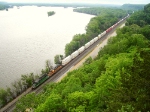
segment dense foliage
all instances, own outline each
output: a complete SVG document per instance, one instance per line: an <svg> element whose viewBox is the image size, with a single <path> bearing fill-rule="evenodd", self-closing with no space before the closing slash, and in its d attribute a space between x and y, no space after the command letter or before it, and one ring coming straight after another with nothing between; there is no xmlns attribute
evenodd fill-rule
<svg viewBox="0 0 150 112"><path fill-rule="evenodd" d="M131 19L130 17L127 23L127 25L136 24L140 26L143 26L148 27L144 25L148 25L149 27L150 21L150 7L149 9L150 5L149 3L148 5L144 6L144 10L142 11L135 12L133 16L131 16Z"/></svg>
<svg viewBox="0 0 150 112"><path fill-rule="evenodd" d="M54 60L55 64L59 64L57 65L61 64L61 60L63 59L63 55L55 55Z"/></svg>
<svg viewBox="0 0 150 112"><path fill-rule="evenodd" d="M117 36L110 39L108 43L99 53L99 54L95 60L88 59L90 63L85 63L82 67L77 70L68 73L68 76L64 78L60 83L54 83L50 84L45 87L43 93L39 94L35 96L34 93L30 94L21 98L19 102L17 103L15 111L23 111L27 108L32 108L36 112L50 112L48 111L57 112L118 112L146 112L150 110L150 73L149 69L150 61L150 43L149 38L146 33L148 29L144 28L145 26L141 27L135 24L131 24L133 25L126 26L121 29L117 30Z"/></svg>
<svg viewBox="0 0 150 112"><path fill-rule="evenodd" d="M127 15L126 11L124 11L120 9L98 8L83 8L79 9L74 9L74 11L96 15L99 15L91 19L89 23L86 28L86 33L84 34L78 34L74 35L74 36L71 42L67 44L66 43L65 50L65 55L67 56L69 55L79 48L84 45L91 40L96 36L105 30L109 27L116 23L118 20L126 16Z"/></svg>

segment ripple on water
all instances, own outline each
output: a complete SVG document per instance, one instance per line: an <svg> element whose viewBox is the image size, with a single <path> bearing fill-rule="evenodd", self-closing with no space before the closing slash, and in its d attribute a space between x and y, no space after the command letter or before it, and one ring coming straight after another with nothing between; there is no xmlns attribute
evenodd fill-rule
<svg viewBox="0 0 150 112"><path fill-rule="evenodd" d="M83 33L85 32L85 27L93 16L85 14L77 13L72 11L73 9L72 8L50 7L23 6L25 7L20 7L20 9L13 8L8 11L0 11L0 19L1 17L0 26L0 62L0 87L6 87L6 85L10 85L13 81L21 77L21 74L28 74L32 72L37 73L35 74L40 73L41 69L45 67L45 62L48 58L49 59L53 62L54 56L57 54L64 54L64 50L66 43L70 42L74 34ZM47 12L51 10L55 10L56 14L50 17L47 17Z"/></svg>

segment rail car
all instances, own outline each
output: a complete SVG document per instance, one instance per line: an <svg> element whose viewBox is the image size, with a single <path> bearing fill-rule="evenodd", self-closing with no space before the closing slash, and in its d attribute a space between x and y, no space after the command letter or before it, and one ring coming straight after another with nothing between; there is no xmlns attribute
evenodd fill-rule
<svg viewBox="0 0 150 112"><path fill-rule="evenodd" d="M85 49L86 49L90 46L90 42L89 42L85 44Z"/></svg>
<svg viewBox="0 0 150 112"><path fill-rule="evenodd" d="M96 37L94 38L94 42L95 42L100 38Z"/></svg>
<svg viewBox="0 0 150 112"><path fill-rule="evenodd" d="M104 36L108 33L113 29L125 19L129 17L129 13L127 16L116 23L107 29L96 37L88 42L83 46L81 47L70 55L65 58L62 60L62 64L58 66L57 66L47 74L45 74L35 81L34 82L32 88L33 89L35 89L36 88L48 79L57 72L61 69L62 69L62 67L66 65L72 60L82 53L82 52L88 48L94 43Z"/></svg>
<svg viewBox="0 0 150 112"><path fill-rule="evenodd" d="M57 65L56 67L49 72L48 76L50 77L59 71L63 66L61 65Z"/></svg>
<svg viewBox="0 0 150 112"><path fill-rule="evenodd" d="M71 54L71 60L78 56L79 55L79 51L78 50L74 52Z"/></svg>
<svg viewBox="0 0 150 112"><path fill-rule="evenodd" d="M63 66L70 62L71 58L70 54L69 56L62 60L62 64Z"/></svg>
<svg viewBox="0 0 150 112"><path fill-rule="evenodd" d="M33 82L32 89L34 89L41 85L43 83L48 79L49 79L49 76L47 74L43 74L43 75Z"/></svg>

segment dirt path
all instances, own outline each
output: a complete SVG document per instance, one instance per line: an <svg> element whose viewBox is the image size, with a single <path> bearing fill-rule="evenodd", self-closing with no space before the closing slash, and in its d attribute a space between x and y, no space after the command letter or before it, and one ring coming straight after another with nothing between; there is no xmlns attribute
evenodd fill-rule
<svg viewBox="0 0 150 112"><path fill-rule="evenodd" d="M112 34L108 35L108 36L105 40L100 43L98 43L100 44L96 46L98 47L96 47L85 57L78 63L72 67L71 68L71 69L67 71L64 75L57 80L57 82L60 82L67 74L67 72L77 69L81 66L82 66L82 65L85 61L86 59L90 57L95 58L98 54L99 50L107 44L108 39L117 35L115 30ZM119 27L121 28L126 25L124 24L123 24Z"/></svg>

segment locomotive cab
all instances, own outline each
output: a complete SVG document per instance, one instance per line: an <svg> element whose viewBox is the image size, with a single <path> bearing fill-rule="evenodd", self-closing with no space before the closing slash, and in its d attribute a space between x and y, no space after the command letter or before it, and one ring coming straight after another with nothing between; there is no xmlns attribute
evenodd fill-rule
<svg viewBox="0 0 150 112"><path fill-rule="evenodd" d="M35 89L37 87L39 80L40 79L38 79L34 81L32 87L32 89Z"/></svg>

